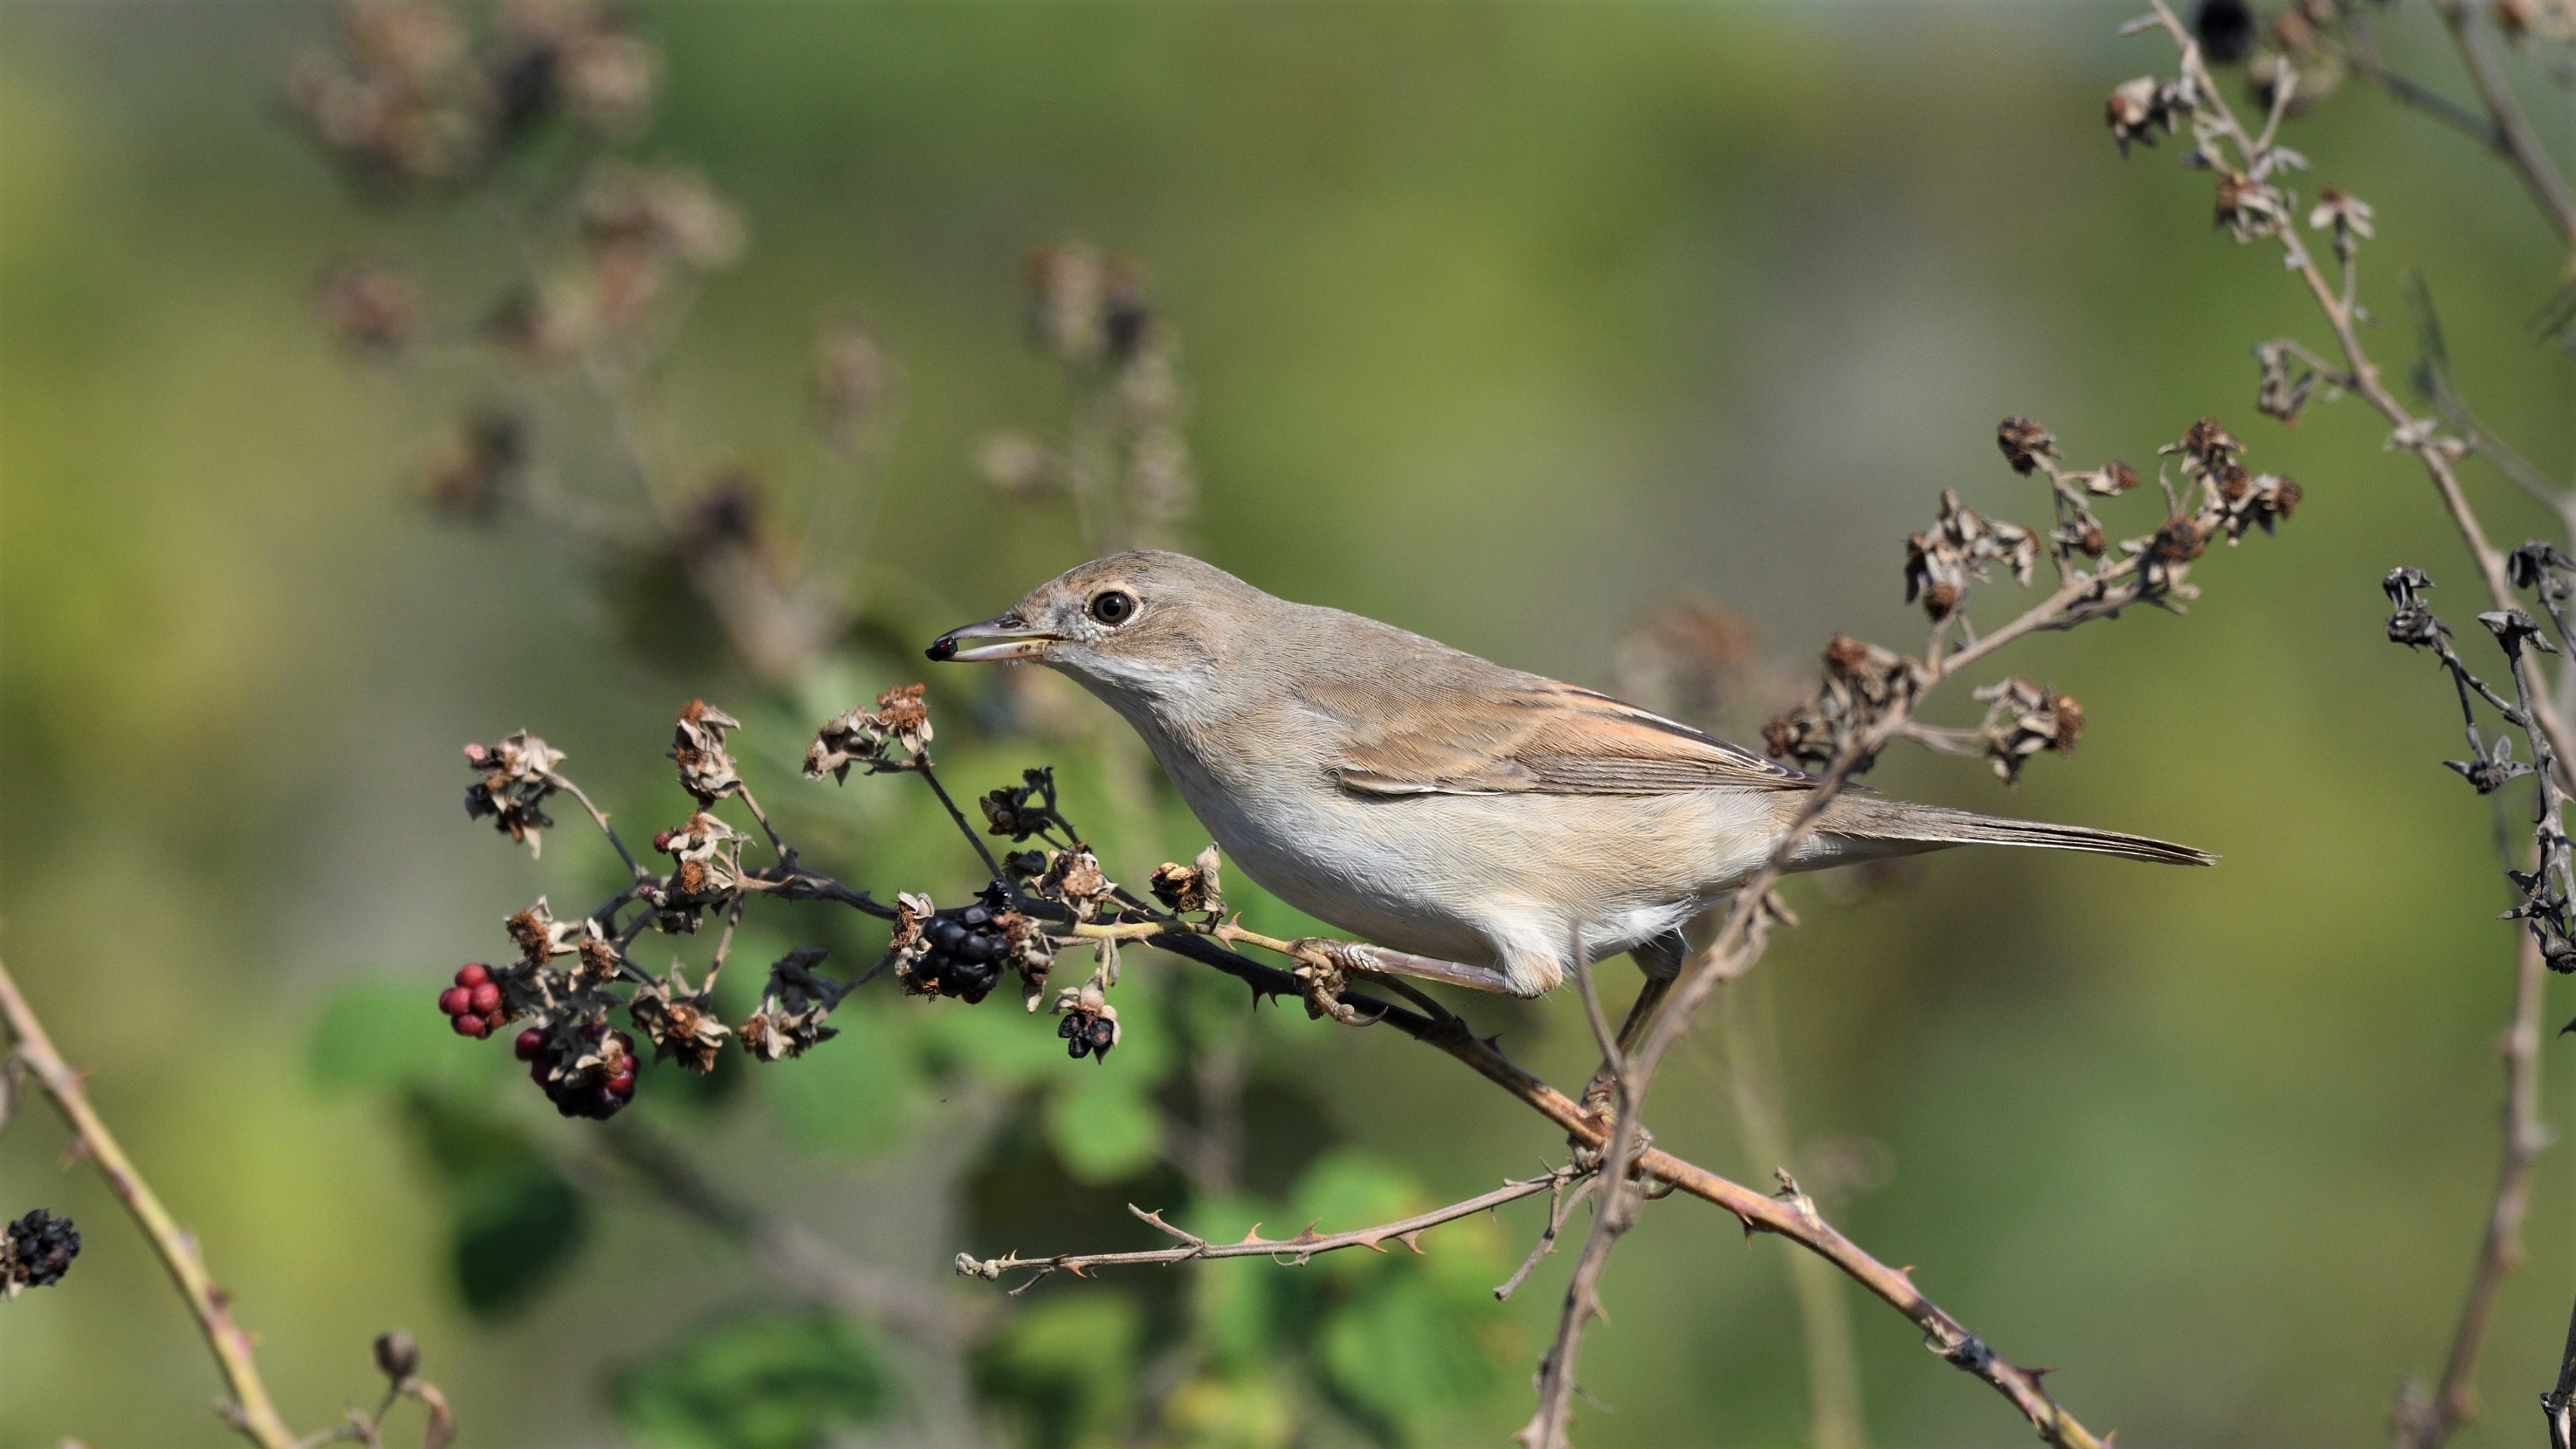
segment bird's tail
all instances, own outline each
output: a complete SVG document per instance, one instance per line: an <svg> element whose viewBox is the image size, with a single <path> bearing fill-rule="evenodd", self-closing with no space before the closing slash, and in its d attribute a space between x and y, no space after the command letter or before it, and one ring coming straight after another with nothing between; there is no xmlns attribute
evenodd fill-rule
<svg viewBox="0 0 2576 1449"><path fill-rule="evenodd" d="M2215 864L2216 856L2194 848L2142 836L2086 827L1995 817L1865 795L1845 794L1832 802L1819 825L1820 832L1871 845L1926 849L1963 844L2000 844L2080 851L2160 864L2207 866Z"/></svg>

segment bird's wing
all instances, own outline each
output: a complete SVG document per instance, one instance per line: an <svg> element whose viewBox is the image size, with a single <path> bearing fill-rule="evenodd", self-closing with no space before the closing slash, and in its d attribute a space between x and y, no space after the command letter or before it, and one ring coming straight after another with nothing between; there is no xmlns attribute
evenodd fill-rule
<svg viewBox="0 0 2576 1449"><path fill-rule="evenodd" d="M1337 724L1341 743L1328 767L1343 788L1364 795L1470 794L1661 795L1715 788L1790 790L1812 787L1815 778L1692 728L1597 693L1488 665L1490 677L1454 678L1439 668L1406 678L1354 677L1304 681L1296 690L1303 703Z"/></svg>

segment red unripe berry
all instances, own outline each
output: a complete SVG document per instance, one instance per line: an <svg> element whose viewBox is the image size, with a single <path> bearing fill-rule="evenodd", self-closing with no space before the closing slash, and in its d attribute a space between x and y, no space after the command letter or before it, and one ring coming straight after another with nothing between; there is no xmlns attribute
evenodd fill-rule
<svg viewBox="0 0 2576 1449"><path fill-rule="evenodd" d="M470 986L470 1007L479 1014L490 1014L497 1012L502 1003L502 994L498 985L487 980Z"/></svg>
<svg viewBox="0 0 2576 1449"><path fill-rule="evenodd" d="M521 1061L534 1061L542 1052L545 1042L544 1034L540 1029L530 1028L521 1032L514 1041L514 1053Z"/></svg>
<svg viewBox="0 0 2576 1449"><path fill-rule="evenodd" d="M606 1088L610 1093L620 1096L630 1096L636 1087L636 1074L630 1066L605 1083Z"/></svg>
<svg viewBox="0 0 2576 1449"><path fill-rule="evenodd" d="M481 1017L487 1034L502 1030L506 1023L504 1016L497 1011Z"/></svg>
<svg viewBox="0 0 2576 1449"><path fill-rule="evenodd" d="M483 984L491 979L489 969L486 965L479 963L469 963L459 969L454 978L456 985L470 988Z"/></svg>
<svg viewBox="0 0 2576 1449"><path fill-rule="evenodd" d="M470 1014L456 1015L452 1020L452 1028L458 1035L478 1039L488 1035L489 1028L482 1017Z"/></svg>
<svg viewBox="0 0 2576 1449"><path fill-rule="evenodd" d="M471 1009L471 992L468 987L459 986L449 988L441 993L438 999L440 1010L452 1017L460 1016Z"/></svg>
<svg viewBox="0 0 2576 1449"><path fill-rule="evenodd" d="M652 839L653 848L657 851L667 851L673 832L666 830L656 834Z"/></svg>

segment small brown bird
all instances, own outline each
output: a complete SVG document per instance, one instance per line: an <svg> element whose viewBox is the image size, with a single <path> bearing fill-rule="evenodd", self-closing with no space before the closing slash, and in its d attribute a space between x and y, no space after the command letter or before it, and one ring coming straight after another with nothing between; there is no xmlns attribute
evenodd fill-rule
<svg viewBox="0 0 2576 1449"><path fill-rule="evenodd" d="M1579 948L1589 960L1629 950L1649 972L1669 972L1681 959L1680 929L1760 868L1817 778L1600 693L1504 667L1370 618L1275 598L1212 566L1176 553L1140 551L1099 558L1040 586L1004 615L947 632L927 649L933 661L1033 660L1073 677L1137 729L1221 849L1261 886L1319 919L1390 949L1373 954L1386 968L1529 998L1557 986ZM2117 832L1991 817L1856 792L1836 798L1790 865L1799 871L1973 843L2080 850L2160 863L2210 865L2214 858L2191 848Z"/></svg>

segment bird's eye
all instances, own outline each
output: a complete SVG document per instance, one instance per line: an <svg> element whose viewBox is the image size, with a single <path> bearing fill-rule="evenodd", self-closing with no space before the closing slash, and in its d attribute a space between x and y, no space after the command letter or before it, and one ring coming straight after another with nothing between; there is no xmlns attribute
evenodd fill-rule
<svg viewBox="0 0 2576 1449"><path fill-rule="evenodd" d="M1122 624L1134 615L1137 605L1133 595L1120 590L1108 590L1098 595L1090 602L1089 611L1094 619L1103 624L1113 627Z"/></svg>

